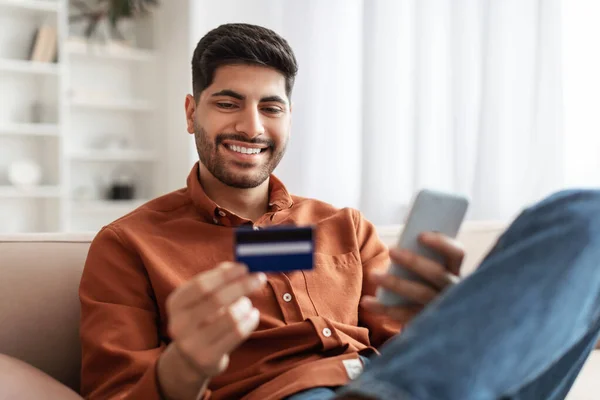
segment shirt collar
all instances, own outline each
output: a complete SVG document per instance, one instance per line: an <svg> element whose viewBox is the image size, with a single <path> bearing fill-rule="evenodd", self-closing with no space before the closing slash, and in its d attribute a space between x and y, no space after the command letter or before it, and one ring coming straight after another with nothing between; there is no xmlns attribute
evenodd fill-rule
<svg viewBox="0 0 600 400"><path fill-rule="evenodd" d="M199 162L196 162L187 178L187 188L193 203L200 214L209 222L214 223L218 223L223 214L233 215L234 214L221 207L208 197L199 181ZM274 212L293 207L293 199L282 182L272 174L269 180L269 211Z"/></svg>

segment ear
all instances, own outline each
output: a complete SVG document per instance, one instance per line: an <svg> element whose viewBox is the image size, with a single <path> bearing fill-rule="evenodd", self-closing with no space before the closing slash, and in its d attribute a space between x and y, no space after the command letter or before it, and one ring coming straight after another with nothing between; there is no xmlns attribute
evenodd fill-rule
<svg viewBox="0 0 600 400"><path fill-rule="evenodd" d="M186 116L187 130L189 134L194 134L195 130L196 106L196 101L192 95L188 94L185 99L185 110Z"/></svg>
<svg viewBox="0 0 600 400"><path fill-rule="evenodd" d="M290 116L289 121L289 129L290 135L292 130L291 128L292 126L293 114L292 112L293 108L293 104L294 103L290 102L289 111Z"/></svg>

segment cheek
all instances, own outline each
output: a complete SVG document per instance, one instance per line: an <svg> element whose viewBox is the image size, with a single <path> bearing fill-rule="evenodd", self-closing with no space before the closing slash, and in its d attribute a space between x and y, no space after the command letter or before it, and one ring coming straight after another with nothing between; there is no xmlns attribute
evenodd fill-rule
<svg viewBox="0 0 600 400"><path fill-rule="evenodd" d="M270 132L272 139L280 143L285 143L288 138L290 130L290 125L288 121L277 121L271 124L267 127L267 131Z"/></svg>
<svg viewBox="0 0 600 400"><path fill-rule="evenodd" d="M199 112L197 117L198 121L197 125L202 126L210 136L214 136L221 133L226 133L231 131L232 121L231 115L211 110L204 109Z"/></svg>

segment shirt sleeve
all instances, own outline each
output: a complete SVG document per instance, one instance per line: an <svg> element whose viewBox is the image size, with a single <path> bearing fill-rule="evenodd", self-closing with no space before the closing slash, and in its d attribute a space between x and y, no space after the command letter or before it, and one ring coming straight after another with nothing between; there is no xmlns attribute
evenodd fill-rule
<svg viewBox="0 0 600 400"><path fill-rule="evenodd" d="M80 333L82 349L81 394L87 399L137 399L162 400L156 376L156 363L165 346L159 339L157 309L148 276L139 255L126 246L114 228L109 227L102 229L91 244L80 284L79 293L81 308Z"/></svg>
<svg viewBox="0 0 600 400"><path fill-rule="evenodd" d="M372 284L369 278L370 273L375 270L386 272L389 266L389 255L387 246L381 241L374 225L369 221L358 211L356 211L355 218L356 231L363 271L363 279L362 296L366 295L375 296L376 290L376 285ZM378 348L395 335L399 333L401 328L401 324L387 317L370 313L359 306L359 324L369 329L371 345Z"/></svg>

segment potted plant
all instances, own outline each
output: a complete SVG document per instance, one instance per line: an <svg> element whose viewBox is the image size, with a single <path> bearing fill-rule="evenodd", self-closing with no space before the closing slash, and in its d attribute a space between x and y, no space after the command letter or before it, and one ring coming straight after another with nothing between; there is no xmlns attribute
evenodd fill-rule
<svg viewBox="0 0 600 400"><path fill-rule="evenodd" d="M89 0L70 0L71 4L75 10L75 13L69 17L70 23L84 22L86 25L84 32L85 37L89 39L94 36L100 36L105 42L113 38L122 41L129 41L129 36L126 32L128 29L123 25L131 25L133 20L147 15L151 12L153 8L159 5L159 0L97 0L93 1Z"/></svg>

